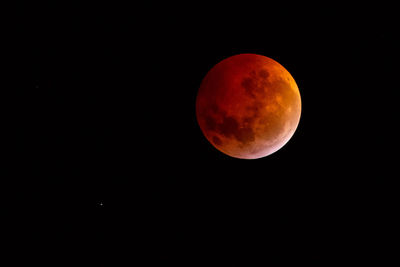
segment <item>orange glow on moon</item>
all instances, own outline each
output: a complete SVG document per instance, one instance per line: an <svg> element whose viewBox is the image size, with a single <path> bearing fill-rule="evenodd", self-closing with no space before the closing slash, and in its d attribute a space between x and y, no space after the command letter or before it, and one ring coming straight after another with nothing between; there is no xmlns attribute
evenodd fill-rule
<svg viewBox="0 0 400 267"><path fill-rule="evenodd" d="M200 86L196 100L196 114L199 125L204 135L211 144L220 151L232 157L246 159L254 159L267 156L275 152L285 145L293 135L299 123L301 112L301 99L298 87L292 76L282 65L270 58L261 55L251 54L239 54L223 60L216 65L207 73Z"/></svg>

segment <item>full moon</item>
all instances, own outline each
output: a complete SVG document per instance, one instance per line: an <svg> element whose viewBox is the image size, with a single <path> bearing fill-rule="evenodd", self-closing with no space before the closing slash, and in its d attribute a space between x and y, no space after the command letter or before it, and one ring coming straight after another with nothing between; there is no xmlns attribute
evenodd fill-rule
<svg viewBox="0 0 400 267"><path fill-rule="evenodd" d="M246 159L255 159L267 156L282 148L292 137L299 123L301 112L301 99L298 87L293 77L284 67L274 60L265 56L254 54L238 54L225 59L214 66L206 75L202 81L196 99L196 117L201 130L209 142L217 149L225 154L235 158Z"/></svg>

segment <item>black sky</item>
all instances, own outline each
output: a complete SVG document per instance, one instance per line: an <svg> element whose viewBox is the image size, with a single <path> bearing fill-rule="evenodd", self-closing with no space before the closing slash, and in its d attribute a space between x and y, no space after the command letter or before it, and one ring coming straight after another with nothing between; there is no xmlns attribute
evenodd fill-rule
<svg viewBox="0 0 400 267"><path fill-rule="evenodd" d="M16 17L15 76L12 105L8 113L13 123L13 191L6 203L11 224L16 227L13 248L29 251L21 257L46 264L83 262L87 266L148 266L216 264L222 266L257 266L313 263L381 261L395 252L392 246L395 207L398 200L395 164L397 160L398 88L396 78L398 44L389 13L336 7L299 8L201 4L154 4L62 6L52 4L22 6ZM240 160L231 158L214 149L202 135L195 118L195 97L202 79L210 68L224 58L239 53L255 53L270 57L282 64L296 80L302 97L302 116L296 133L285 147L268 157L257 160Z"/></svg>

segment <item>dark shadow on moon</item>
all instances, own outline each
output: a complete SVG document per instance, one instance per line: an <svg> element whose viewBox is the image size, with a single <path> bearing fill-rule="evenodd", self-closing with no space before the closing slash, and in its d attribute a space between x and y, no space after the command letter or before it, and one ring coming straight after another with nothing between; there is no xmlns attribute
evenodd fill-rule
<svg viewBox="0 0 400 267"><path fill-rule="evenodd" d="M220 146L221 144L222 146L222 142L221 139L216 136L213 136L212 140L214 143L215 144Z"/></svg>
<svg viewBox="0 0 400 267"><path fill-rule="evenodd" d="M222 112L216 105L210 105L210 107L206 109L206 114L203 116L205 121L205 126L207 130L228 138L234 138L241 143L244 144L251 142L255 140L255 134L251 126L255 116L251 117L246 117L245 120L246 123L239 123L237 119L231 116L227 116L226 112ZM222 140L214 139L213 137L213 142L218 145L218 142ZM222 122L220 123L217 122L216 118L222 118Z"/></svg>
<svg viewBox="0 0 400 267"><path fill-rule="evenodd" d="M270 82L268 81L268 77L270 76L269 72L265 69L261 69L257 74L255 71L251 71L248 77L244 78L241 84L241 85L245 90L245 91L250 97L255 98L261 98L265 96L265 88L267 88L270 86Z"/></svg>

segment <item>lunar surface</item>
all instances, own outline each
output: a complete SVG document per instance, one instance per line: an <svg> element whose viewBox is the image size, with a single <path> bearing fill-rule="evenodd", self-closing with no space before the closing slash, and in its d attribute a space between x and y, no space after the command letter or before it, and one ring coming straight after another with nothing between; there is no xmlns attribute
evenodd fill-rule
<svg viewBox="0 0 400 267"><path fill-rule="evenodd" d="M196 117L201 130L209 142L218 150L232 157L244 159L255 159L267 156L275 152L284 146L293 135L299 123L301 112L301 99L298 87L292 76L282 65L270 58L261 55L251 54L239 54L223 60L216 65L207 73L200 86L196 100Z"/></svg>

